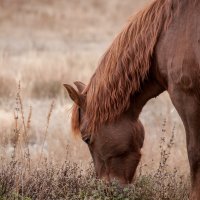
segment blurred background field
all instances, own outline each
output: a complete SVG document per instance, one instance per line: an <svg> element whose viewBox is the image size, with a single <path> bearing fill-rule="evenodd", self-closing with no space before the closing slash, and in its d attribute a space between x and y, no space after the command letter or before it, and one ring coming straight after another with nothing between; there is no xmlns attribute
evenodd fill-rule
<svg viewBox="0 0 200 200"><path fill-rule="evenodd" d="M18 111L19 103L16 97L18 91L18 85L20 80L20 94L23 105L23 110L26 122L29 118L31 109L30 126L27 136L27 141L30 152L30 158L37 161L41 154L55 162L60 162L66 160L74 161L84 166L91 161L90 155L86 145L79 139L74 139L71 134L70 127L70 110L72 103L68 97L62 85L64 83L72 83L77 80L87 83L92 75L97 66L99 60L115 36L122 28L129 16L136 12L151 0L112 0L108 1L104 0L28 0L0 0L0 151L1 159L6 159L11 157L15 143L16 113L19 114L18 126L19 132L23 132L23 125L20 112ZM160 157L160 141L163 136L168 141L174 130L174 144L171 150L171 155L169 159L169 165L172 170L175 166L184 175L188 174L188 164L186 152L185 135L183 126L177 113L171 103L167 93L164 93L157 98L150 101L145 107L141 115L141 119L145 127L146 133L145 144L143 150L142 166L145 171L153 170L158 168ZM51 114L48 130L45 136L45 131L47 124L47 118L52 100L54 104Z"/></svg>

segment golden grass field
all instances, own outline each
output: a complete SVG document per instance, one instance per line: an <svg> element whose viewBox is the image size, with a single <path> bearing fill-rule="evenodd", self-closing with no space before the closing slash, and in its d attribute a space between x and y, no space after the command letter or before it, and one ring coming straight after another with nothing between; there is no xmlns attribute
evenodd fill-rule
<svg viewBox="0 0 200 200"><path fill-rule="evenodd" d="M64 83L72 83L77 80L87 83L95 69L101 56L112 41L115 36L122 28L129 16L134 13L147 3L151 1L147 0L124 0L126 1L114 0L107 1L89 0L84 1L78 0L4 0L0 0L0 137L0 153L3 160L11 158L16 140L16 115L19 116L17 124L20 133L24 133L23 118L21 115L20 106L23 105L24 123L29 125L26 137L31 159L36 163L40 159L41 155L55 162L60 162L66 160L75 161L83 167L91 161L90 155L86 145L79 139L74 139L70 130L70 110L72 103L68 97L62 85ZM152 99L145 107L142 113L141 119L145 127L146 133L145 144L143 150L143 154L142 165L144 170L153 170L158 167L160 158L160 141L164 136L167 142L174 131L174 144L171 150L171 155L169 159L169 165L172 170L175 166L183 175L187 175L189 170L186 152L185 137L184 128L176 111L172 105L166 92L156 99ZM23 134L19 134L18 143L23 146ZM18 89L20 81L20 94L21 104L19 98L16 99L19 89ZM53 101L53 110L49 111L51 106ZM47 122L49 112L50 112L49 122Z"/></svg>

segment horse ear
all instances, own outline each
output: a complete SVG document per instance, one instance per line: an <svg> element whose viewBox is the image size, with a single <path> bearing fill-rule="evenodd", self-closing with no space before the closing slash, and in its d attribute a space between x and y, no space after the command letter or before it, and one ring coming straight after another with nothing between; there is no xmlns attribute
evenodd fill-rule
<svg viewBox="0 0 200 200"><path fill-rule="evenodd" d="M82 93L86 86L85 84L79 81L77 81L73 83L76 85L76 86L79 92Z"/></svg>
<svg viewBox="0 0 200 200"><path fill-rule="evenodd" d="M67 90L70 97L77 105L81 107L83 104L83 100L82 95L77 92L72 86L67 84L63 84L64 86Z"/></svg>

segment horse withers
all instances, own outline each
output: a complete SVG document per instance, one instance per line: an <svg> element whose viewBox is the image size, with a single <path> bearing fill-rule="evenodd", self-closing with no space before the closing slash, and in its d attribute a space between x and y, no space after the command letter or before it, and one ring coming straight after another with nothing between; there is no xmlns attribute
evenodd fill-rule
<svg viewBox="0 0 200 200"><path fill-rule="evenodd" d="M183 122L186 132L188 156L190 165L192 189L191 194L191 200L200 200L200 1L196 0L156 0L135 16L131 17L128 23L122 31L115 39L104 55L99 65L87 86L76 81L77 91L71 85L65 85L71 98L75 102L72 114L72 128L75 133L79 133L88 145L94 162L96 171L99 177L108 180L115 178L123 183L130 183L133 177L141 156L140 149L142 148L144 137L144 130L139 118L142 109L148 100L159 95L164 91L168 91L170 97Z"/></svg>

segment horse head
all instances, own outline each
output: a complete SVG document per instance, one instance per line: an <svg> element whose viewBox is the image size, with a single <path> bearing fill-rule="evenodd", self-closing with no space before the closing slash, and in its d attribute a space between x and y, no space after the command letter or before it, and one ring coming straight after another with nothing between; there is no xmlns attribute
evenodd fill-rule
<svg viewBox="0 0 200 200"><path fill-rule="evenodd" d="M106 181L110 181L114 179L118 180L122 184L127 184L132 182L135 173L141 157L141 149L143 145L144 137L144 129L142 124L138 119L134 119L132 113L131 108L121 114L118 119L114 121L105 123L98 126L97 130L92 132L88 131L88 127L90 126L90 122L87 117L86 113L87 107L86 102L86 98L87 94L84 94L85 85L80 82L75 82L77 89L76 91L72 86L66 84L64 85L68 92L70 97L74 101L76 109L73 110L72 117L77 120L72 120L72 126L77 126L81 137L85 143L87 143L89 149L93 160L96 173L98 178L105 179Z"/></svg>

